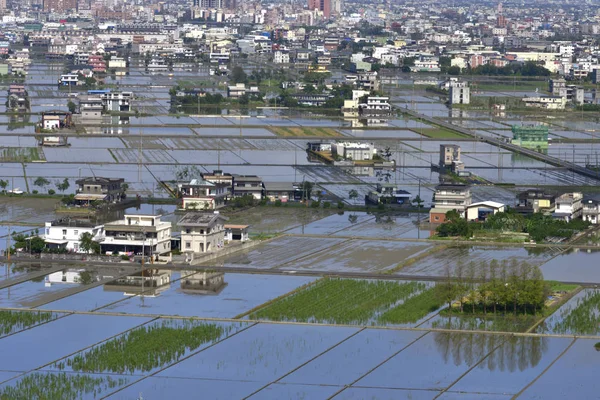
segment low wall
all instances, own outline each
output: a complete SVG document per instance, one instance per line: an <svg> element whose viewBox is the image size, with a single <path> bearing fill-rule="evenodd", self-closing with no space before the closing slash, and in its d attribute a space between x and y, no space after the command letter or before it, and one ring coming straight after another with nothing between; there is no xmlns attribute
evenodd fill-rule
<svg viewBox="0 0 600 400"><path fill-rule="evenodd" d="M106 262L120 263L122 261L120 257L100 255L87 254L67 253L63 254L47 253L39 253L39 259L63 260L80 261ZM21 255L18 256L21 257Z"/></svg>
<svg viewBox="0 0 600 400"><path fill-rule="evenodd" d="M264 242L262 241L247 241L245 242L235 242L228 245L219 251L200 254L194 254L194 258L190 265L196 265L203 264L221 257L230 255L239 251L246 250L250 249Z"/></svg>

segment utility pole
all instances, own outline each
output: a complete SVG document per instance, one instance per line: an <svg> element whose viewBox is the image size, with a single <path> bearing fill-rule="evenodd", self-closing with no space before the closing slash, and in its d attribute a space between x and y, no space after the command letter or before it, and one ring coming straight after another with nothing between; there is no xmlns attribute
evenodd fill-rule
<svg viewBox="0 0 600 400"><path fill-rule="evenodd" d="M144 106L142 109L140 125L140 131L138 155L138 181L141 185L142 180L142 176L143 144L143 122Z"/></svg>
<svg viewBox="0 0 600 400"><path fill-rule="evenodd" d="M8 228L7 245L7 261L10 261L11 249L11 226L10 224ZM8 269L9 267L7 264L6 268Z"/></svg>
<svg viewBox="0 0 600 400"><path fill-rule="evenodd" d="M141 274L142 286L141 297L143 303L144 295L144 283L145 279L144 274L144 269L145 249L145 242L146 240L145 229L144 227L140 227L142 232L143 237L142 240L142 249L141 270Z"/></svg>

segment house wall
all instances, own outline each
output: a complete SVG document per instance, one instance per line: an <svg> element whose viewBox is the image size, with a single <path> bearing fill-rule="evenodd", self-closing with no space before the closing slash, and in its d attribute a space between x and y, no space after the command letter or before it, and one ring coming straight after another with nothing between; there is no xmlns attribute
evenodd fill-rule
<svg viewBox="0 0 600 400"><path fill-rule="evenodd" d="M483 206L481 207L476 207L468 208L466 211L466 218L469 222L470 221L478 220L479 216L479 212L480 208L489 209L490 207ZM493 209L493 214L495 214L499 212L504 212L504 207L503 207L499 209Z"/></svg>
<svg viewBox="0 0 600 400"><path fill-rule="evenodd" d="M224 247L225 233L223 225L217 225L209 230L211 232L207 234L205 229L196 227L190 228L183 228L181 235L181 252L188 252L201 253L217 251Z"/></svg>
<svg viewBox="0 0 600 400"><path fill-rule="evenodd" d="M225 204L216 204L211 197L210 199L206 198L184 197L182 200L182 208L184 209L201 211L202 210L214 210L223 206Z"/></svg>
<svg viewBox="0 0 600 400"><path fill-rule="evenodd" d="M446 221L446 217L445 213L430 213L430 223L443 223Z"/></svg>
<svg viewBox="0 0 600 400"><path fill-rule="evenodd" d="M58 120L44 120L44 124L43 128L46 129L59 129L60 127L60 121Z"/></svg>
<svg viewBox="0 0 600 400"><path fill-rule="evenodd" d="M46 226L45 231L45 235L44 239L59 240L67 240L66 249L70 251L82 253L79 249L79 240L81 235L86 232L95 235L96 233L94 228L90 227L89 228L83 227L76 227Z"/></svg>

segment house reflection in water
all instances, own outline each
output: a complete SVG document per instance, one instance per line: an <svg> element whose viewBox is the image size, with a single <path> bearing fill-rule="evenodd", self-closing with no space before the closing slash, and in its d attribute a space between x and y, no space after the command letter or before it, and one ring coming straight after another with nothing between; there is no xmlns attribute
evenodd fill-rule
<svg viewBox="0 0 600 400"><path fill-rule="evenodd" d="M101 279L97 275L89 272L84 269L66 269L64 270L55 272L47 275L44 279L44 283L46 287L50 287L55 284L89 284Z"/></svg>
<svg viewBox="0 0 600 400"><path fill-rule="evenodd" d="M150 269L144 269L143 273L140 271L134 274L119 278L104 285L104 290L112 292L122 292L126 296L133 296L143 294L144 297L155 297L160 295L164 291L170 288L171 276L172 270Z"/></svg>
<svg viewBox="0 0 600 400"><path fill-rule="evenodd" d="M218 272L197 271L190 274L180 280L180 287L182 292L186 294L201 295L217 295L228 285L224 280L224 273Z"/></svg>

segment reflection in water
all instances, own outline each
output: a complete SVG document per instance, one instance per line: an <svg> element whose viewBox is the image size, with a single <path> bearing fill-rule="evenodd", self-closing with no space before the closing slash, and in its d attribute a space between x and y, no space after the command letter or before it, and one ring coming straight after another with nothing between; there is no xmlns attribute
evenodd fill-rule
<svg viewBox="0 0 600 400"><path fill-rule="evenodd" d="M463 332L434 332L436 345L446 363L452 363L456 365L466 364L472 366L484 357L486 357L478 366L478 368L486 368L491 371L522 371L537 366L548 348L547 338L536 336L520 337L485 334L467 334Z"/></svg>
<svg viewBox="0 0 600 400"><path fill-rule="evenodd" d="M156 297L166 290L170 288L172 270L166 270L147 268L143 272L139 271L131 275L119 278L104 285L104 291L123 292L124 296L130 296L141 295L144 297Z"/></svg>
<svg viewBox="0 0 600 400"><path fill-rule="evenodd" d="M91 272L84 269L66 269L64 270L55 272L47 275L44 280L46 287L50 287L54 284L63 284L72 283L88 285L101 279L95 274L92 274Z"/></svg>
<svg viewBox="0 0 600 400"><path fill-rule="evenodd" d="M218 295L227 285L224 279L224 272L218 272L196 271L191 274L186 276L180 280L180 287L182 292L186 294L201 295Z"/></svg>

